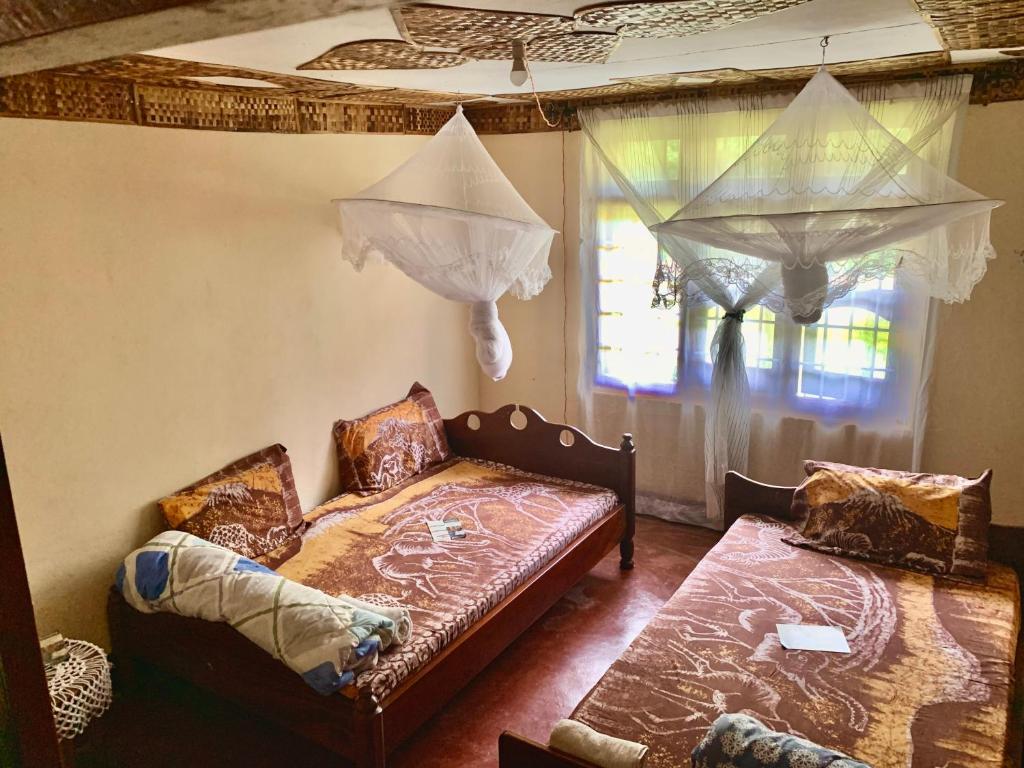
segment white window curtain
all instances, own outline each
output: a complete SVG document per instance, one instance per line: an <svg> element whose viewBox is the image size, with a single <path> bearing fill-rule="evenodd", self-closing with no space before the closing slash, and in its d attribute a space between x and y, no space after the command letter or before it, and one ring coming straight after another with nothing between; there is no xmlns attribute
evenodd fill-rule
<svg viewBox="0 0 1024 768"><path fill-rule="evenodd" d="M764 481L786 483L798 480L799 459L811 457L896 468L916 468L925 414L933 313L923 288L910 277L883 277L863 285L829 308L818 323L803 327L758 305L759 295L738 296L710 278L698 286L704 306L671 281L671 268L647 228L668 218L716 178L749 147L791 100L795 93L722 97L697 96L678 100L580 110L585 136L581 172L581 341L578 389L579 417L586 428L604 441L631 430L638 440L638 478L643 512L714 525L720 524L720 488L726 469L745 471ZM971 82L969 75L910 82L856 86L850 90L883 125L933 166L951 171ZM711 379L716 344L736 337L721 330L742 317L747 377L727 371ZM708 423L711 399L723 397L723 387L739 388L737 400L748 406L719 414L718 423Z"/></svg>

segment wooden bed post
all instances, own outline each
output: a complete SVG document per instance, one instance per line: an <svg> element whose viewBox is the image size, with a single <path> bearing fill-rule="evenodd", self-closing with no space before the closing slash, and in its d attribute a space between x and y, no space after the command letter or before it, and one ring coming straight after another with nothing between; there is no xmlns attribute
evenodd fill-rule
<svg viewBox="0 0 1024 768"><path fill-rule="evenodd" d="M624 504L626 513L626 527L620 543L620 570L631 570L634 566L634 545L633 541L636 524L636 477L635 458L636 450L631 433L624 433L619 449L623 459L623 477L621 483L620 500Z"/></svg>
<svg viewBox="0 0 1024 768"><path fill-rule="evenodd" d="M385 768L386 756L384 743L383 712L378 700L373 694L368 694L357 697L354 708L353 739L355 768Z"/></svg>

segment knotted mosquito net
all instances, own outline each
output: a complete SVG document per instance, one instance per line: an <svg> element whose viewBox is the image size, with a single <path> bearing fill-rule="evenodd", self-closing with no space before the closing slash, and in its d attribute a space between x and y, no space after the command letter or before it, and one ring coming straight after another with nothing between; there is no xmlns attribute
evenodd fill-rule
<svg viewBox="0 0 1024 768"><path fill-rule="evenodd" d="M551 276L547 258L555 232L530 208L485 149L459 106L455 115L411 158L386 177L353 197L334 201L340 212L344 256L358 271L371 258L386 260L423 286L448 299L471 304L470 331L476 341L476 356L483 370L496 381L504 377L512 361L510 338L498 318L496 300L507 291L524 300L539 294Z"/></svg>
<svg viewBox="0 0 1024 768"><path fill-rule="evenodd" d="M986 198L934 168L882 126L823 66L763 135L719 177L668 220L653 227L662 248L681 266L684 279L725 285L803 323L817 322L825 306L848 292L863 280L888 275L896 269L907 270L924 279L932 296L948 302L966 301L994 253L989 240L989 212L1002 202Z"/></svg>

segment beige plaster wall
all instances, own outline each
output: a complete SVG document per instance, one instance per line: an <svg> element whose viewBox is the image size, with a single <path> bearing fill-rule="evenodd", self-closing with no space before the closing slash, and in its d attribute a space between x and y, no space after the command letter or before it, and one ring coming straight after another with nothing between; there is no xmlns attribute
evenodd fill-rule
<svg viewBox="0 0 1024 768"><path fill-rule="evenodd" d="M422 137L258 135L143 128L0 119L0 420L40 632L59 630L68 635L105 643L104 597L120 558L160 528L154 500L241 456L276 441L289 447L302 504L307 509L337 492L330 424L401 397L416 378L434 390L442 413L451 415L478 405L478 381L465 307L438 298L393 269L371 265L360 275L342 260L331 197L353 193L389 171L422 145Z"/></svg>
<svg viewBox="0 0 1024 768"><path fill-rule="evenodd" d="M923 465L925 469L944 472L974 472L986 467L993 467L993 511L997 522L1024 526L1024 503L1021 499L1020 482L1024 472L1024 318L1020 311L1024 300L1024 101L969 107L961 146L958 177L962 182L988 196L1005 200L1006 204L993 212L991 239L998 255L967 303L942 307L936 346L929 421L925 434Z"/></svg>

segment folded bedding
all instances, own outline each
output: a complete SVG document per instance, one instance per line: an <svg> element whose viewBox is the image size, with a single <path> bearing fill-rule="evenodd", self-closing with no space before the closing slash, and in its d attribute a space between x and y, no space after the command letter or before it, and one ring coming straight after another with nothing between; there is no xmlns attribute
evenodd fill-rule
<svg viewBox="0 0 1024 768"><path fill-rule="evenodd" d="M289 580L265 566L225 548L181 531L166 531L125 557L116 577L117 588L132 607L144 613L164 612L228 624L297 673L316 691L326 696L352 683L357 673L372 668L377 662L379 652L408 637L412 626L407 612L392 608L387 617L363 602L345 597L333 597L311 587Z"/></svg>
<svg viewBox="0 0 1024 768"><path fill-rule="evenodd" d="M605 488L528 473L491 462L453 458L373 496L346 494L329 501L305 515L308 527L301 537L258 559L285 577L333 595L348 594L380 608L407 608L414 624L408 642L383 654L377 666L357 676L356 686L383 698L619 504L614 493ZM453 519L461 523L465 538L434 542L426 522Z"/></svg>
<svg viewBox="0 0 1024 768"><path fill-rule="evenodd" d="M934 768L938 766L1002 767L1006 757L1015 652L1020 621L1019 584L1012 569L989 561L979 583L968 583L793 546L783 541L794 529L776 521L748 514L736 522L578 706L571 717L603 733L650 746L647 768L675 768L689 763L691 752L721 714L740 712L755 717L772 729L809 740L878 768ZM789 650L780 645L776 624L827 624L841 628L849 642L850 654Z"/></svg>

